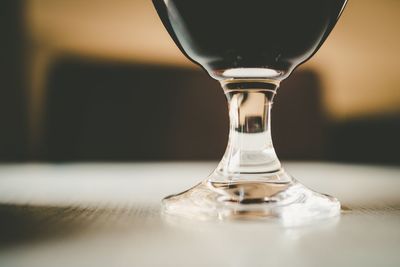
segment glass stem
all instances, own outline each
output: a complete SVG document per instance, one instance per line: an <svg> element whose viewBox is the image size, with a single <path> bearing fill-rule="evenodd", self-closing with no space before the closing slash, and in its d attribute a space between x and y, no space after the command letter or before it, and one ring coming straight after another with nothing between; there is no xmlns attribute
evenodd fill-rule
<svg viewBox="0 0 400 267"><path fill-rule="evenodd" d="M279 160L276 155L273 145L271 135L271 109L274 96L279 85L279 82L267 80L233 80L221 82L229 105L230 127L229 139L227 148L222 160L211 179L223 181L224 180L252 180L256 175L258 179L264 176L266 180L270 180L273 175L281 170L281 165Z"/></svg>

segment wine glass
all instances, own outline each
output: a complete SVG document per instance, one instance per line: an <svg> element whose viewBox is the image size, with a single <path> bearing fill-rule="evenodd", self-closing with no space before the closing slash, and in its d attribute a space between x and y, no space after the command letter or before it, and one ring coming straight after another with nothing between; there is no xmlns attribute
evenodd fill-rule
<svg viewBox="0 0 400 267"><path fill-rule="evenodd" d="M225 153L217 168L203 181L185 192L167 197L163 201L163 211L167 214L199 219L212 219L259 218L264 219L275 218L291 221L332 217L340 214L340 202L332 197L312 191L292 178L282 167L272 144L270 126L272 102L280 83L298 66L309 59L321 46L335 25L348 0L168 0L152 0L164 25L180 50L191 60L201 66L213 78L220 82L229 103L230 129L229 142Z"/></svg>

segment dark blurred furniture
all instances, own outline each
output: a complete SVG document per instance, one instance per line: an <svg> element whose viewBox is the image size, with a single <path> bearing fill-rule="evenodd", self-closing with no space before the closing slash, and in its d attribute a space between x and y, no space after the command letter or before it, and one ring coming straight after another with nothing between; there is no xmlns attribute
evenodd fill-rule
<svg viewBox="0 0 400 267"><path fill-rule="evenodd" d="M215 160L221 157L226 146L228 127L228 117L225 98L219 84L210 78L201 69L186 69L93 61L71 58L66 58L58 61L49 73L47 91L48 91L43 141L35 159L50 161L105 161L160 160ZM282 160L324 160L400 164L398 155L400 130L398 116L388 118L378 117L374 119L354 120L337 123L328 120L321 105L321 89L317 74L311 71L296 71L290 78L282 83L274 102L272 125L275 147Z"/></svg>
<svg viewBox="0 0 400 267"><path fill-rule="evenodd" d="M228 116L226 101L219 84L210 78L201 69L185 69L91 61L68 58L58 62L49 74L48 92L44 135L40 159L53 161L100 160L199 160L220 159L226 146L228 130ZM273 126L277 149L283 159L324 159L324 136L325 120L320 103L320 90L317 76L311 72L298 72L288 81L284 82L276 100L273 116Z"/></svg>

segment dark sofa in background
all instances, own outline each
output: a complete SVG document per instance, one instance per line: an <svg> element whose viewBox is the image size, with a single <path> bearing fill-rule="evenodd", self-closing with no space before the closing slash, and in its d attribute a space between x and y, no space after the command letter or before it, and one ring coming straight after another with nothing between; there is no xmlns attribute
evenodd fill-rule
<svg viewBox="0 0 400 267"><path fill-rule="evenodd" d="M220 158L226 146L228 127L228 115L226 102L220 85L199 69L185 69L127 64L117 64L66 59L54 66L49 76L44 134L41 147L43 151L38 151L38 158L45 160L59 160L63 161L86 160L206 160ZM326 125L323 111L319 103L319 85L317 77L312 72L299 72L292 80L284 83L276 100L273 116L274 135L277 142L277 148L284 158L299 159L326 159L324 133Z"/></svg>
<svg viewBox="0 0 400 267"><path fill-rule="evenodd" d="M70 58L66 58L55 65L49 75L47 103L43 137L40 151L36 154L37 159L49 161L118 161L147 160L214 160L220 158L226 146L228 127L228 115L224 96L219 84L211 79L201 69L185 69L92 61ZM399 146L400 126L398 117L384 117L368 118L335 123L327 118L321 103L321 86L317 73L310 71L296 71L288 81L283 82L275 99L272 123L275 146L281 158L287 160L329 160L351 162L380 163L399 164L397 153Z"/></svg>

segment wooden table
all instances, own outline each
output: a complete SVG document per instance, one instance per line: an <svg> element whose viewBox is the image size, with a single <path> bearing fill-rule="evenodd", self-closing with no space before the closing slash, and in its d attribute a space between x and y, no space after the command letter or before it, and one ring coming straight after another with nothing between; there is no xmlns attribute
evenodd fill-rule
<svg viewBox="0 0 400 267"><path fill-rule="evenodd" d="M202 179L215 167L216 163L160 163L100 164L16 165L0 165L0 267L25 266L57 266L227 266L400 266L400 168L388 167L315 163L286 163L286 168L296 177L311 188L337 196L349 210L337 218L299 227L286 227L275 222L221 222L217 223L176 220L160 216L159 209L161 197L186 189Z"/></svg>

